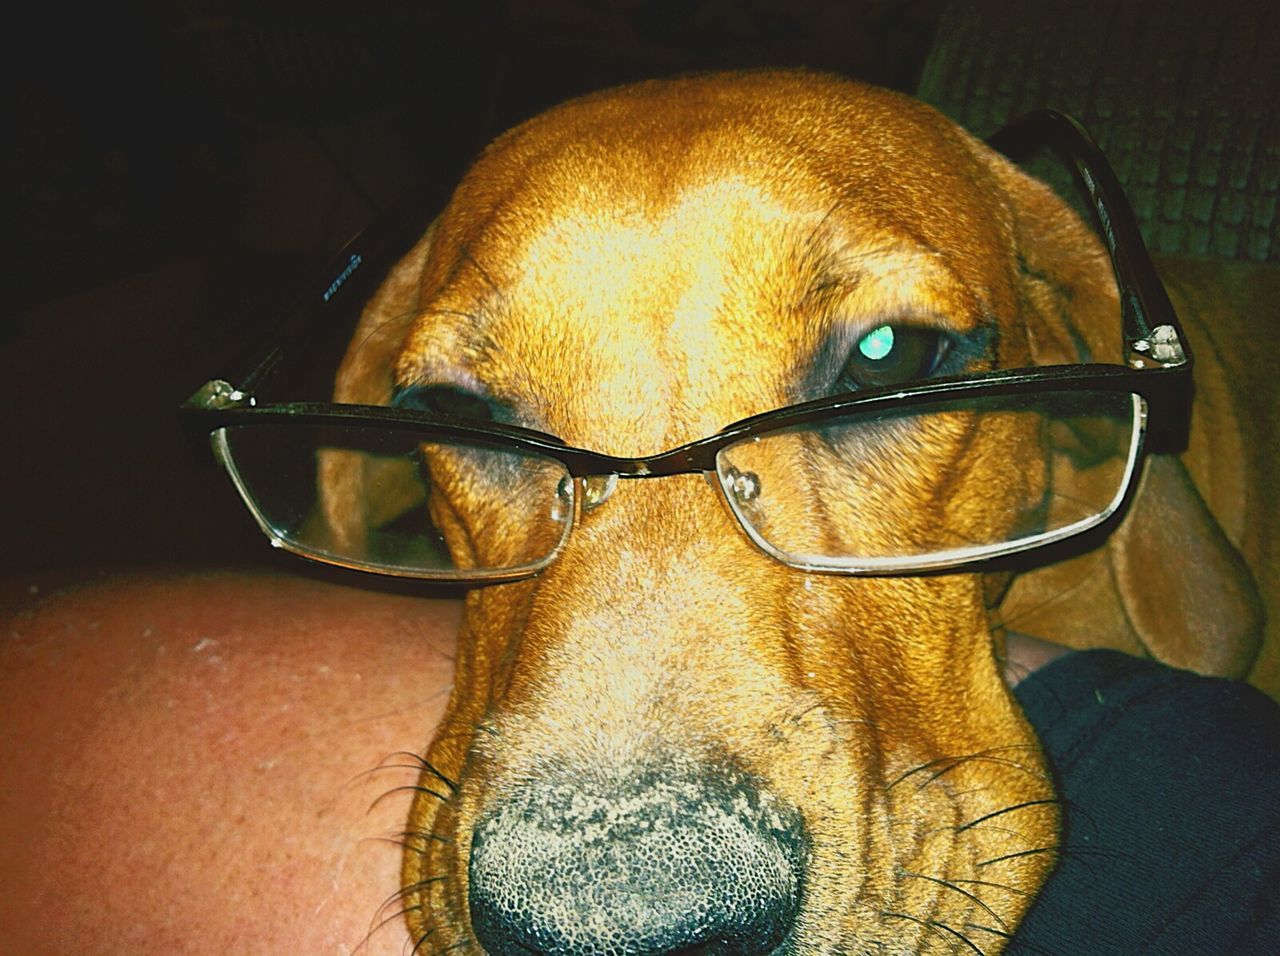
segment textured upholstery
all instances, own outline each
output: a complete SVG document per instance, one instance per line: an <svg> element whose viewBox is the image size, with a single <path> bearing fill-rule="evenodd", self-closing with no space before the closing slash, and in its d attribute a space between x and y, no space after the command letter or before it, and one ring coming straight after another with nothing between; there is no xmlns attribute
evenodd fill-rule
<svg viewBox="0 0 1280 956"><path fill-rule="evenodd" d="M1280 263L1277 198L1280 187L1280 5L1268 0L1142 2L1138 0L1059 0L1030 4L1022 0L956 0L944 13L917 93L980 136L991 133L1009 118L1036 107L1051 106L1073 114L1093 131L1126 187L1149 245L1154 252ZM1065 183L1055 182L1063 196L1075 193Z"/></svg>

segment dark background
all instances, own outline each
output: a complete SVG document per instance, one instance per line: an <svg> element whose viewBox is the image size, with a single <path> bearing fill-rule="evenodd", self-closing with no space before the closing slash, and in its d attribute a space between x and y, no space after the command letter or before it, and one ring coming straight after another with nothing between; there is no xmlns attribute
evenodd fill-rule
<svg viewBox="0 0 1280 956"><path fill-rule="evenodd" d="M942 0L510 0L337 3L326 0L187 0L173 3L58 3L21 9L9 31L11 146L5 153L4 202L14 224L0 336L0 508L4 513L0 571L37 578L53 568L82 574L105 568L270 559L265 544L222 475L189 453L175 424L175 406L210 375L219 359L253 337L313 269L378 212L420 183L451 184L482 144L510 125L568 96L624 81L714 67L799 65L830 69L907 90L914 88Z"/></svg>
<svg viewBox="0 0 1280 956"><path fill-rule="evenodd" d="M1280 18L1273 0L1225 0L1208 8L1199 0L790 0L374 0L361 5L320 0L156 0L111 4L82 1L23 7L5 25L9 146L4 152L3 201L12 223L0 330L0 580L37 582L132 567L274 560L222 474L187 450L173 410L231 354L266 330L287 300L346 239L416 186L447 189L484 142L514 123L570 95L634 79L724 67L803 66L830 70L923 96L982 135L1023 109L1047 104L1075 112L1095 131L1130 193L1149 242L1170 252L1280 262L1276 211L1280 180Z"/></svg>

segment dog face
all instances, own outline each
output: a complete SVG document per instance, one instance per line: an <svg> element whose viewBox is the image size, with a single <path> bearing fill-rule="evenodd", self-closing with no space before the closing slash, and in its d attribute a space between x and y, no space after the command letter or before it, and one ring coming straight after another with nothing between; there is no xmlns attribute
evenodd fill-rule
<svg viewBox="0 0 1280 956"><path fill-rule="evenodd" d="M756 551L701 476L620 482L597 508L585 509L555 562L535 578L470 591L449 711L427 756L433 768L413 811L404 875L410 928L423 949L522 953L998 952L1052 865L1058 814L1036 740L1003 683L979 575L855 578L798 572ZM936 374L1105 357L1119 309L1102 249L1054 196L928 108L893 94L808 74L747 74L644 84L570 102L504 135L482 155L427 238L402 262L367 311L339 378L339 400L387 402L393 388L448 396L452 411L538 428L576 445L619 456L645 456L713 433L744 416L858 387ZM785 481L796 521L831 524L879 539L925 534L941 517L962 526L1010 520L974 505L995 486L1033 498L1044 479L1002 451L1030 439L1009 422L977 429L960 417L919 441L858 460L806 451L809 467ZM522 532L497 504L521 491L471 474L456 453L424 447L433 490L427 503L387 496L430 512L460 564L492 558ZM355 535L375 518L351 505L351 485L382 479L339 463L321 471L333 533ZM868 330L897 328L908 351L900 369L869 368L853 347ZM412 313L407 333L389 318Z"/></svg>

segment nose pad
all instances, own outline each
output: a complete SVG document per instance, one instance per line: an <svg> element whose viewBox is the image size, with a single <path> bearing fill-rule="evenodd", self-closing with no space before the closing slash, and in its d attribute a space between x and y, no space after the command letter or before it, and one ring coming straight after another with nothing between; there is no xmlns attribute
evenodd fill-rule
<svg viewBox="0 0 1280 956"><path fill-rule="evenodd" d="M604 785L579 779L523 788L483 816L473 832L469 865L469 899L472 928L485 951L493 956L568 956L702 954L756 956L773 952L791 936L802 895L808 848L799 814L767 796L753 780L719 773L685 777L653 772Z"/></svg>
<svg viewBox="0 0 1280 956"><path fill-rule="evenodd" d="M583 511L588 512L605 503L612 495L617 486L618 474L608 474L606 475L593 475L583 478Z"/></svg>
<svg viewBox="0 0 1280 956"><path fill-rule="evenodd" d="M760 495L762 490L760 478L754 471L742 471L735 467L730 466L726 472L728 489L738 505L743 506L755 501Z"/></svg>

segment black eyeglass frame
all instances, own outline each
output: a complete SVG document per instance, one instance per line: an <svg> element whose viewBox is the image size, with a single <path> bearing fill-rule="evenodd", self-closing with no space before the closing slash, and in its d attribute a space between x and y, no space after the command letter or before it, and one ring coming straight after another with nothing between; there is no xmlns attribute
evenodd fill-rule
<svg viewBox="0 0 1280 956"><path fill-rule="evenodd" d="M258 404L254 393L288 352L290 342L313 325L318 310L327 315L338 300L351 301L359 285L349 280L362 267L366 286L377 278L416 238L426 217L420 203L406 203L406 209L355 238L336 258L322 297L301 300L240 376L211 379L178 409L182 424L192 441L208 443L209 436L223 427L281 424L410 429L427 441L455 441L534 453L559 461L574 479L602 476L637 478L716 472L716 455L728 446L754 436L842 417L854 410L904 409L937 401L1068 391L1133 393L1143 398L1145 413L1139 458L1146 453L1175 453L1185 449L1189 426L1193 358L1174 310L1153 265L1119 182L1095 141L1074 119L1058 111L1040 110L1014 121L987 141L1016 162L1047 146L1069 164L1090 202L1112 265L1120 293L1123 345L1130 364L1094 363L1042 366L945 377L833 396L772 410L735 422L714 434L649 457L617 457L567 445L556 436L504 423L477 422L413 410L380 406L310 402ZM992 563L990 556L947 566L946 570L960 570ZM996 556L1037 550L1057 542L1033 542ZM527 576L537 571L477 576L478 581ZM914 573L847 570L847 574ZM431 579L432 572L405 575Z"/></svg>

